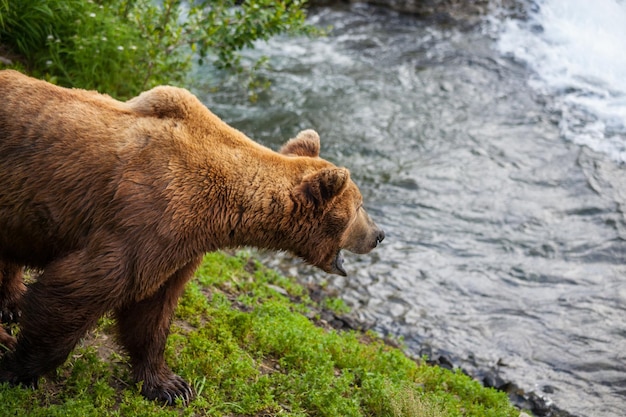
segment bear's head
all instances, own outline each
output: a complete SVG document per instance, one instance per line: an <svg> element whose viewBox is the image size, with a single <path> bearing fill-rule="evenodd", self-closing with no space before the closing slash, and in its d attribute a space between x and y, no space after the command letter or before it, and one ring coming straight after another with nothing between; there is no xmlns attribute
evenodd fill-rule
<svg viewBox="0 0 626 417"><path fill-rule="evenodd" d="M299 225L299 233L305 232L307 236L298 247L291 249L298 255L313 265L327 272L346 276L341 250L345 249L354 253L363 254L370 252L384 239L384 232L372 220L364 209L362 196L356 184L351 180L349 172L346 168L337 167L325 161L324 166L305 175L295 189L295 195L308 219ZM279 151L286 156L314 158L319 161L320 142L318 134L312 130L305 130L286 143Z"/></svg>

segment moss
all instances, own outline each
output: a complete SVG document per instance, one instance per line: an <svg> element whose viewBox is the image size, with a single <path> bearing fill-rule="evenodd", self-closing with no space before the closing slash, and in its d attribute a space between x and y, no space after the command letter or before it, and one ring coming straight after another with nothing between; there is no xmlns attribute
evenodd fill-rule
<svg viewBox="0 0 626 417"><path fill-rule="evenodd" d="M126 358L111 341L113 329L110 319L105 318L75 351L54 377L42 380L37 391L0 385L0 415L14 415L51 416L307 416L518 416L520 412L510 405L505 394L482 386L465 375L411 360L401 350L387 345L375 335L317 327L308 317L312 315L309 310L317 307L295 280L266 269L243 251L234 256L219 252L207 255L194 281L189 284L181 300L167 345L166 356L173 369L191 383L198 395L188 407L166 407L143 399L131 379ZM340 311L346 307L336 300L324 303Z"/></svg>

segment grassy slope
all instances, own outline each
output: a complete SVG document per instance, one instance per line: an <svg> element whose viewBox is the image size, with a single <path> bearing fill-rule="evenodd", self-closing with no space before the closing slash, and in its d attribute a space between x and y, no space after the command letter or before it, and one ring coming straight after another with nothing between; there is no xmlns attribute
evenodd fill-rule
<svg viewBox="0 0 626 417"><path fill-rule="evenodd" d="M53 376L41 380L37 390L0 386L0 415L57 416L363 416L466 416L495 417L518 416L520 412L511 406L505 394L487 389L464 375L410 360L400 350L387 346L374 335L337 331L316 325L315 309L305 290L290 279L264 268L243 252L234 257L221 253L209 254L181 300L166 352L168 361L175 371L192 383L198 395L188 407L166 407L144 400L131 380L126 359L112 340L113 323L107 318L75 350L64 366Z"/></svg>

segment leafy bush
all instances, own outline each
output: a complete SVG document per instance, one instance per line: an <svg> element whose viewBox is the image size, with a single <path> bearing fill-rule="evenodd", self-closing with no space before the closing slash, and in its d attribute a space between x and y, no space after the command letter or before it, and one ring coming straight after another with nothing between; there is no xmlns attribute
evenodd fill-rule
<svg viewBox="0 0 626 417"><path fill-rule="evenodd" d="M251 47L256 40L265 40L279 33L310 33L314 30L306 25L303 7L305 0L246 0L242 2L234 0L93 0L0 0L0 46L21 57L23 66L34 75L66 86L101 90L119 98L127 98L155 85L182 83L195 57L201 64L207 61L214 66L244 72L238 52L247 47Z"/></svg>

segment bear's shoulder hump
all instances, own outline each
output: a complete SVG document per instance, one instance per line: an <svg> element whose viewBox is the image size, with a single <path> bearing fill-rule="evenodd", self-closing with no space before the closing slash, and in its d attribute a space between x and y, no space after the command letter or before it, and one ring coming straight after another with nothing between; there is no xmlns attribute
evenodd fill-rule
<svg viewBox="0 0 626 417"><path fill-rule="evenodd" d="M183 119L190 118L191 114L203 106L196 97L187 90L180 88L168 86L159 86L142 93L138 96L126 102L131 110L143 116L160 118Z"/></svg>

